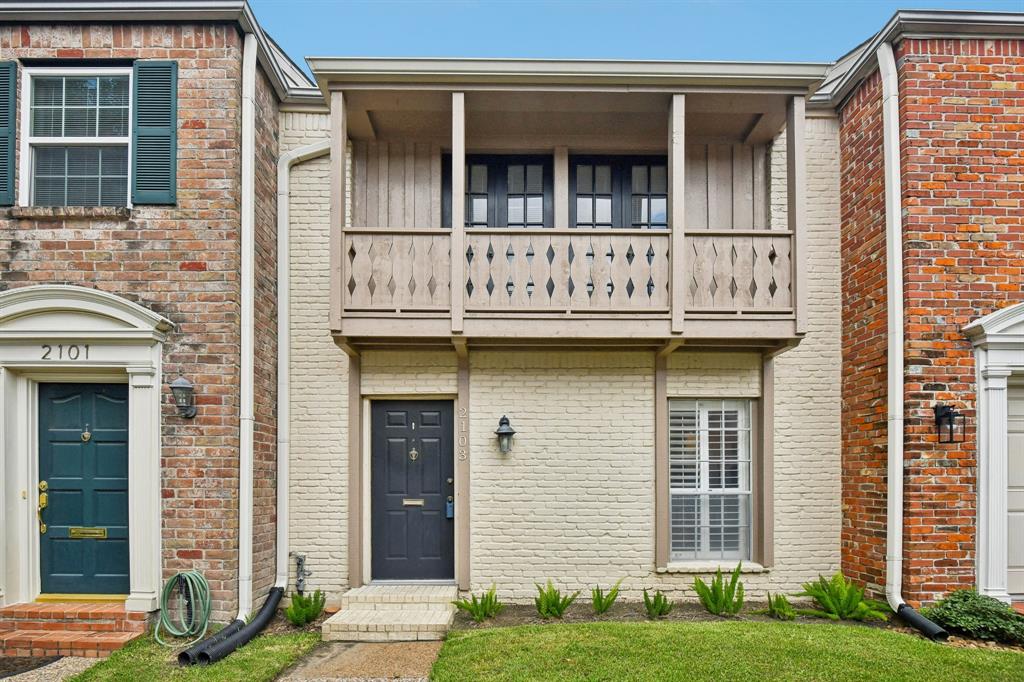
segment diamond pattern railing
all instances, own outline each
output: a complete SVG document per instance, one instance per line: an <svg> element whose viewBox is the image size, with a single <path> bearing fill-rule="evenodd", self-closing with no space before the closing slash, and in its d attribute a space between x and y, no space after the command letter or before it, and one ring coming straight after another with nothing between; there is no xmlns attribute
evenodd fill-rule
<svg viewBox="0 0 1024 682"><path fill-rule="evenodd" d="M715 313L730 312L787 312L792 309L791 270L791 253L792 239L789 233L765 231L755 235L749 233L731 234L728 230L703 234L686 234L686 245L682 266L687 274L688 286L685 298L687 312Z"/></svg>

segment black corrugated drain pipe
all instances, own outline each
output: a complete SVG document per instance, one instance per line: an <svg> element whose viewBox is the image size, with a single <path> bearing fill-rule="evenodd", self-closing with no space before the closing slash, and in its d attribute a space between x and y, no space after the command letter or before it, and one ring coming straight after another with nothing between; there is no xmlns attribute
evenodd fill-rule
<svg viewBox="0 0 1024 682"><path fill-rule="evenodd" d="M240 647L247 643L263 630L275 614L284 592L283 587L272 587L261 609L249 623L227 638L203 649L198 653L197 660L198 664L210 664L222 659Z"/></svg>
<svg viewBox="0 0 1024 682"><path fill-rule="evenodd" d="M917 612L911 607L904 602L898 608L896 612L897 616L912 627L918 630L927 637L935 641L944 641L948 639L948 633L941 627Z"/></svg>
<svg viewBox="0 0 1024 682"><path fill-rule="evenodd" d="M179 666L191 665L197 663L199 653L231 636L244 627L245 622L241 620L235 620L213 635L201 641L178 655L178 662Z"/></svg>

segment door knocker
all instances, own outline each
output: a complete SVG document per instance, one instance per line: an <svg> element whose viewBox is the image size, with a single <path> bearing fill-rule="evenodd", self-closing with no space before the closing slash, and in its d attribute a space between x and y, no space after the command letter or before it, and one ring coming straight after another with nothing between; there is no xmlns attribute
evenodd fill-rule
<svg viewBox="0 0 1024 682"><path fill-rule="evenodd" d="M415 461L418 459L419 455L418 451L414 448L412 448L409 452L409 457L411 461Z"/></svg>
<svg viewBox="0 0 1024 682"><path fill-rule="evenodd" d="M85 430L81 434L81 438L82 442L89 442L91 439L91 434L89 430L89 424L86 424Z"/></svg>

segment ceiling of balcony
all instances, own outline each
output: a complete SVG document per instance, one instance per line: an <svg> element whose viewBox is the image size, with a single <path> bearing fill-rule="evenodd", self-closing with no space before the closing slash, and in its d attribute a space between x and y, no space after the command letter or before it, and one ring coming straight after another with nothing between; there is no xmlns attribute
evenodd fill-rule
<svg viewBox="0 0 1024 682"><path fill-rule="evenodd" d="M641 153L664 152L667 146L669 95L658 92L470 91L465 98L467 151L474 152L540 152L564 144L577 153ZM434 90L413 90L353 89L345 91L350 138L366 140L414 140L450 146L451 124L451 92ZM779 131L785 119L786 96L773 94L697 93L686 95L686 133L688 141L729 142L756 144L767 142Z"/></svg>

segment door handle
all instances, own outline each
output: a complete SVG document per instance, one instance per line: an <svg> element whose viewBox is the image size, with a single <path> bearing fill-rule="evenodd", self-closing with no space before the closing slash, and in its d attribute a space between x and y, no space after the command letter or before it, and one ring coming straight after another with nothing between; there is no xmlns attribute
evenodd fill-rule
<svg viewBox="0 0 1024 682"><path fill-rule="evenodd" d="M48 507L48 493L45 491L48 489L48 485L46 481L41 481L39 484L39 488L40 492L38 497L37 514L37 518L39 526L39 530L40 534L45 534L47 531L47 527L42 516L42 511Z"/></svg>

